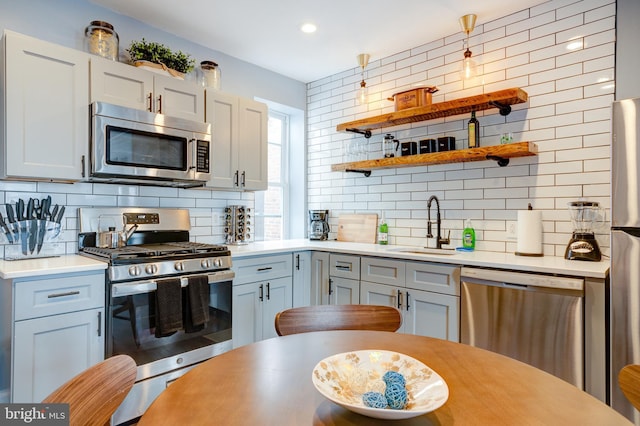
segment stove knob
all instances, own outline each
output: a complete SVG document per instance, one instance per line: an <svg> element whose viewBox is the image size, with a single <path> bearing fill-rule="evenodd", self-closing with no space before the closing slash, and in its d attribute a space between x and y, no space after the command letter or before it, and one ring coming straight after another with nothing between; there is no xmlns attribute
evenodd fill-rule
<svg viewBox="0 0 640 426"><path fill-rule="evenodd" d="M176 262L174 266L175 270L178 271L183 271L184 269L184 263L182 262Z"/></svg>
<svg viewBox="0 0 640 426"><path fill-rule="evenodd" d="M150 275L152 275L156 273L158 269L156 265L152 264L145 266L145 272Z"/></svg>
<svg viewBox="0 0 640 426"><path fill-rule="evenodd" d="M133 277L140 275L141 272L139 266L130 266L128 270L130 276L135 276Z"/></svg>
<svg viewBox="0 0 640 426"><path fill-rule="evenodd" d="M222 266L222 262L220 258L216 258L214 261L215 268L216 267L220 267Z"/></svg>
<svg viewBox="0 0 640 426"><path fill-rule="evenodd" d="M203 259L201 262L201 267L204 269L211 268L211 260L209 259Z"/></svg>

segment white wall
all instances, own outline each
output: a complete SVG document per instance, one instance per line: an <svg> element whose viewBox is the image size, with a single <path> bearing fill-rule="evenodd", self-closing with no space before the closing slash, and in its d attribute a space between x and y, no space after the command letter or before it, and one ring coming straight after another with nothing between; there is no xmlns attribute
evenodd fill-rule
<svg viewBox="0 0 640 426"><path fill-rule="evenodd" d="M219 64L222 71L222 90L249 98L259 97L298 110L306 110L306 85L302 83L202 46L190 42L122 15L117 14L83 0L0 0L0 30L8 29L79 50L83 49L84 28L93 20L105 20L114 26L120 37L120 50L123 55L131 40L147 39L160 42L178 50L190 53L199 62L206 59L213 59ZM224 243L223 208L231 204L254 206L254 193L227 192L202 190L183 190L172 188L81 183L70 184L0 181L0 204L13 203L18 199L41 198L51 195L53 203L66 206L64 229L61 238L67 253L75 253L77 249L77 208L97 206L135 206L188 208L191 214L192 226L192 240L208 243ZM3 256L5 239L0 232L0 256ZM296 142L302 143L302 138Z"/></svg>
<svg viewBox="0 0 640 426"><path fill-rule="evenodd" d="M584 197L609 208L610 200L610 105L613 100L615 52L615 0L552 0L538 6L489 22L483 22L481 15L470 41L473 57L484 65L483 79L469 84L460 82L457 70L462 58L462 32L434 40L385 58L372 58L365 75L371 99L366 107L355 106L354 96L360 82L360 68L355 68L308 84L308 171L309 209L326 208L330 210L332 229L336 231L337 217L342 213L384 213L389 224L390 244L435 245L426 239L427 200L432 194L439 197L443 211L443 228L451 231L453 247L461 245L460 238L465 219L472 219L478 240L476 250L503 252L515 252L516 241L508 238L506 230L516 221L518 209L526 209L528 202L542 211L544 233L543 244L545 255L563 256L572 230L566 203ZM510 165L503 168L491 161L381 170L374 170L371 176L330 171L331 164L346 161L343 148L362 136L335 132L336 124L393 111L393 103L384 99L415 84L436 85L440 90L434 96L434 103L519 86L529 94L529 102L513 106L513 112L506 118L491 110L477 114L481 127L481 145L498 145L501 132L513 132L515 141L533 141L539 146L539 156L511 159ZM455 136L458 148L466 147L466 126L469 116L463 115L375 131L369 142L369 158L381 158L381 138L386 133L393 133L400 141L418 140L426 137ZM605 226L597 235L603 251L608 252L608 232ZM568 45L580 40L584 45L576 50L567 50Z"/></svg>

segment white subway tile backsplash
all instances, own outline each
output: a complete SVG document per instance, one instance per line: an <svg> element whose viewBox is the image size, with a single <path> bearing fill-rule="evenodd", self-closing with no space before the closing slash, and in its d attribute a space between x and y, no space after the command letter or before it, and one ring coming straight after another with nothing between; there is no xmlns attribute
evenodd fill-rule
<svg viewBox="0 0 640 426"><path fill-rule="evenodd" d="M613 99L615 55L615 0L551 0L536 6L477 26L470 40L473 56L482 66L483 77L470 82L460 80L458 72L464 35L458 32L379 60L369 66L366 77L372 100L367 107L356 107L352 104L359 77L358 67L309 85L308 134L308 206L333 209L335 218L342 211L383 212L390 223L391 243L414 245L434 244L426 239L426 201L431 194L439 197L446 229L451 229L453 242L458 243L465 218L471 217L478 232L477 250L504 252L515 250L515 242L506 239L506 224L516 220L516 212L531 202L535 208L543 209L545 254L562 256L571 231L565 203L583 196L609 206L610 106ZM516 139L535 142L539 151L537 156L511 159L508 167L499 167L494 161L487 161L377 170L368 178L330 171L330 164L343 161L342 148L327 145L327 137L344 145L352 136L335 133L336 124L393 111L393 104L383 99L416 84L436 84L440 90L433 97L433 102L441 102L512 87L521 87L529 94L528 103L513 106L510 116L502 117L493 110L479 112L482 146L498 144L501 133L511 132ZM380 158L382 135L389 132L402 141L447 135L456 137L458 150L466 146L468 113L457 116L409 124L375 131L370 146L370 158ZM577 50L566 49L576 40L584 44Z"/></svg>

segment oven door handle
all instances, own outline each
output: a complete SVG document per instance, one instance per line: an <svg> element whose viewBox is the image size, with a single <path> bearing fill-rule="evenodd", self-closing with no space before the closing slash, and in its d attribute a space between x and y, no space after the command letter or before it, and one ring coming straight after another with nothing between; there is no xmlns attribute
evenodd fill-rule
<svg viewBox="0 0 640 426"><path fill-rule="evenodd" d="M112 297L117 297L148 293L157 290L157 280L146 280L144 281L140 281L112 284L111 289ZM229 269L224 271L218 271L211 273L207 273L209 285L211 284L233 280L235 273ZM188 277L181 277L181 286L185 288L188 284Z"/></svg>

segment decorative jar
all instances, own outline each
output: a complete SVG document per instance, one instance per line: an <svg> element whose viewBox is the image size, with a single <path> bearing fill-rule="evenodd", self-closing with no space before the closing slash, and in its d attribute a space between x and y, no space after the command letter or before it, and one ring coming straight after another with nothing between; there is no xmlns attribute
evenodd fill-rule
<svg viewBox="0 0 640 426"><path fill-rule="evenodd" d="M202 61L200 65L201 83L203 87L211 88L216 90L220 90L221 83L220 80L221 79L220 70L217 63L210 61Z"/></svg>
<svg viewBox="0 0 640 426"><path fill-rule="evenodd" d="M119 38L112 25L103 21L93 21L85 28L85 47L88 52L102 57L116 61L118 60Z"/></svg>

